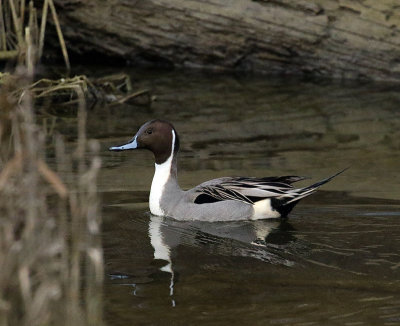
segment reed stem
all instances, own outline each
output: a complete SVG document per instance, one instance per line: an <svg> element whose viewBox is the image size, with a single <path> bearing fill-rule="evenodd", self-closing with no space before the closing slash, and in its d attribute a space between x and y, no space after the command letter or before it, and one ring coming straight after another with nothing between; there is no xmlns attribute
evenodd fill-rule
<svg viewBox="0 0 400 326"><path fill-rule="evenodd" d="M50 0L45 0L43 4L42 13L41 23L39 40L38 51L38 57L41 58L43 53L44 42L46 26L47 21L48 9L48 1Z"/></svg>
<svg viewBox="0 0 400 326"><path fill-rule="evenodd" d="M67 70L70 71L70 64L68 54L63 35L61 29L56 10L54 4L53 0L48 0L49 2L50 9L52 13L52 15L56 28L59 40L63 55Z"/></svg>
<svg viewBox="0 0 400 326"><path fill-rule="evenodd" d="M3 6L2 1L4 0L0 0L0 50L6 51L7 49L6 36L4 20L3 15Z"/></svg>

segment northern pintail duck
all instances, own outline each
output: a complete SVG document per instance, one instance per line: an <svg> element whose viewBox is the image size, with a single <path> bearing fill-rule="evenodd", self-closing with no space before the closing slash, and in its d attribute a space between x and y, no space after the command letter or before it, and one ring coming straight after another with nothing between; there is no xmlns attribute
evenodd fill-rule
<svg viewBox="0 0 400 326"><path fill-rule="evenodd" d="M147 149L154 153L155 161L155 172L152 183L149 200L150 211L153 215L166 216L179 220L225 221L240 220L252 220L285 217L301 199L312 194L322 185L328 182L343 171L304 188L293 188L292 183L305 179L304 177L294 176L265 177L261 178L253 177L222 177L205 182L187 191L182 190L178 184L177 177L177 156L180 145L178 134L171 123L161 120L151 120L142 125L131 141L123 146L110 147L110 151L120 151L140 149Z"/></svg>

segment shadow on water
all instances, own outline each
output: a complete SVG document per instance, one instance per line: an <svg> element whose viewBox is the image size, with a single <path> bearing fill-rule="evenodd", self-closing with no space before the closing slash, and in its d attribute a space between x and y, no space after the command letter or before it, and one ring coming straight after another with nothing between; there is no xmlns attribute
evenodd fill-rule
<svg viewBox="0 0 400 326"><path fill-rule="evenodd" d="M289 233L285 232L292 227L286 222L274 221L251 221L218 223L200 222L193 221L187 222L176 221L171 219L161 219L156 216L150 216L149 231L151 243L155 251L155 258L159 257L157 252L169 252L181 244L194 247L200 247L208 252L219 255L227 256L250 257L273 264L281 264L287 266L292 266L292 262L279 256L279 251L284 249L283 245L295 240ZM275 239L279 240L280 244L274 242ZM170 258L165 260L170 261Z"/></svg>
<svg viewBox="0 0 400 326"><path fill-rule="evenodd" d="M147 266L142 268L148 274L138 276L128 270L123 271L126 266L122 265L122 270L109 270L109 278L112 283L132 287L134 296L140 296L138 288L142 284L151 283L156 278L164 273L163 278L167 275L169 276L169 283L165 281L164 286L169 288L169 294L171 301L171 306L176 307L174 292L175 285L179 278L179 272L186 260L181 261L179 252L184 248L204 253L204 257L218 257L229 264L234 262L236 258L245 259L253 259L268 264L292 267L296 262L290 258L295 257L295 252L305 252L305 246L292 234L295 230L287 220L268 220L216 223L193 221L177 221L170 218L165 218L145 213L140 216L136 216L137 212L125 214L119 209L114 213L125 216L121 226L123 230L147 230L147 235L139 246L148 248L149 242L152 248L152 260L147 259ZM133 239L129 237L124 240L134 240L136 250L140 251L137 238ZM133 245L126 242L123 247ZM119 237L112 236L114 240ZM122 247L114 249L121 250Z"/></svg>
<svg viewBox="0 0 400 326"><path fill-rule="evenodd" d="M195 247L209 254L228 257L247 257L273 264L281 264L287 266L292 266L293 262L283 257L279 252L284 252L284 244L294 240L293 237L282 231L291 227L287 223L278 222L258 221L253 223L249 222L212 223L202 222L181 222L166 218L151 215L149 223L149 232L150 242L154 250L154 260L163 260L166 265L162 266L159 270L170 274L170 293L172 306L176 305L174 297L175 273L174 269L173 254L179 245L183 245L191 247ZM273 233L279 236L279 243L269 242L269 237L274 237Z"/></svg>

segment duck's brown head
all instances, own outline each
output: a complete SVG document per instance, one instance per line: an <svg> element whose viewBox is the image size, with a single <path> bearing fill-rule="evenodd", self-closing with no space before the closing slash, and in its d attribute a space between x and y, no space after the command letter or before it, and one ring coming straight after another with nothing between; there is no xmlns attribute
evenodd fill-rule
<svg viewBox="0 0 400 326"><path fill-rule="evenodd" d="M136 134L130 142L124 145L109 148L110 151L119 151L139 149L147 149L153 152L157 164L163 164L171 155L176 154L179 150L179 137L173 125L169 122L157 119L149 121L142 125Z"/></svg>

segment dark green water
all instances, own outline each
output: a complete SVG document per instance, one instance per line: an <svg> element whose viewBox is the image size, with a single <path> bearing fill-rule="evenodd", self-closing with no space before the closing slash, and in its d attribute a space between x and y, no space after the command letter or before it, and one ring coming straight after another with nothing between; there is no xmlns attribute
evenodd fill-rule
<svg viewBox="0 0 400 326"><path fill-rule="evenodd" d="M103 240L106 267L105 316L110 325L400 325L400 87L378 84L356 85L351 83L303 82L292 80L245 77L220 76L178 72L158 73L132 74L138 81L136 88L151 88L157 99L151 106L130 106L95 108L89 113L88 130L90 136L101 140L103 165L99 186L103 200ZM316 180L332 174L350 165L350 169L327 185L317 194L302 201L294 210L287 221L265 221L226 223L206 223L182 222L151 216L148 211L147 201L154 167L151 153L142 151L122 153L107 152L108 146L121 144L130 139L141 124L152 118L164 118L174 123L181 137L182 150L179 163L181 187L188 188L215 177L241 175L245 176L306 175ZM68 122L61 122L61 128L67 128Z"/></svg>

